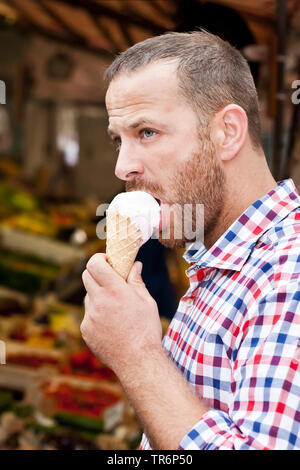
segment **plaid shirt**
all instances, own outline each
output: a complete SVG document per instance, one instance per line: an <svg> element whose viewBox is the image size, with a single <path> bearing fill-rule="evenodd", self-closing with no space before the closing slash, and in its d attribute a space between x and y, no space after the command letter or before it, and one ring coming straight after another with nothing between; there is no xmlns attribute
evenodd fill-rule
<svg viewBox="0 0 300 470"><path fill-rule="evenodd" d="M179 303L178 309L163 340L163 345L168 355L184 375L194 391L210 409L201 417L195 416L195 425L181 441L179 449L189 450L202 449L246 449L300 449L300 208L300 197L291 179L278 183L276 188L250 206L219 239L209 251L199 242L195 242L184 255L191 267L186 271L190 282L190 287ZM152 449L145 434L140 449Z"/></svg>

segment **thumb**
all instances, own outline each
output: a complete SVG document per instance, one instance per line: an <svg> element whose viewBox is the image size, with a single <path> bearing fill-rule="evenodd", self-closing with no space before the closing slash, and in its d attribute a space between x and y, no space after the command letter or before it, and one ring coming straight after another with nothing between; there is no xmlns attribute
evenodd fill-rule
<svg viewBox="0 0 300 470"><path fill-rule="evenodd" d="M131 269L127 279L127 282L131 284L139 284L144 286L144 283L141 275L142 269L142 263L138 261L134 263Z"/></svg>

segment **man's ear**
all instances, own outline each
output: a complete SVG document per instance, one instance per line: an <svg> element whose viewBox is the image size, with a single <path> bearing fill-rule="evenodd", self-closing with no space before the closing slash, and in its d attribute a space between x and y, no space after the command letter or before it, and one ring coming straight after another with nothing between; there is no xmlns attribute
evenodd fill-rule
<svg viewBox="0 0 300 470"><path fill-rule="evenodd" d="M225 162L231 160L239 153L245 142L248 134L248 119L246 113L242 107L234 104L229 104L217 112L212 119L211 128L211 136L216 147L220 159Z"/></svg>

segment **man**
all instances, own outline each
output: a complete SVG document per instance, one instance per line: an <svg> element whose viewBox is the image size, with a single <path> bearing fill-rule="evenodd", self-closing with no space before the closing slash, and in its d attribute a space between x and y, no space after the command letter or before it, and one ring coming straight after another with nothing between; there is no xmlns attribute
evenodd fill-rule
<svg viewBox="0 0 300 470"><path fill-rule="evenodd" d="M81 326L82 335L91 350L117 374L145 430L141 449L300 449L299 367L300 307L300 198L291 179L276 183L269 170L261 145L257 94L247 63L238 51L219 38L204 31L190 33L169 33L137 44L116 58L107 73L109 84L106 101L109 118L109 132L119 151L115 174L127 182L127 190L147 190L165 206L204 203L204 245L199 236L184 254L191 267L187 271L190 287L179 303L178 309L161 346L161 329L156 305L141 280L141 263L135 263L126 282L113 271L102 254L93 255L82 276L86 289L85 316ZM163 213L160 240L169 247L184 246L187 241L183 236L180 241L174 236L178 213L168 227ZM164 236L168 228L171 234L167 241Z"/></svg>

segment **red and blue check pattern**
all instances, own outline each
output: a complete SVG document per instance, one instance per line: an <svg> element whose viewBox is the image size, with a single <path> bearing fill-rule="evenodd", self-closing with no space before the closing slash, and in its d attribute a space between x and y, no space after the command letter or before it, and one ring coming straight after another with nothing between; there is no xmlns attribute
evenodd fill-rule
<svg viewBox="0 0 300 470"><path fill-rule="evenodd" d="M211 249L207 250L201 242L195 242L185 254L185 258L190 264L187 274L190 282L190 287L179 303L178 309L163 340L163 346L196 393L209 406L209 411L199 418L195 417L195 425L182 439L179 449L191 450L210 449L234 449L238 450L261 449L300 449L300 197L291 179L277 183L277 187L252 205L236 220ZM143 435L141 449L151 449L147 436Z"/></svg>

